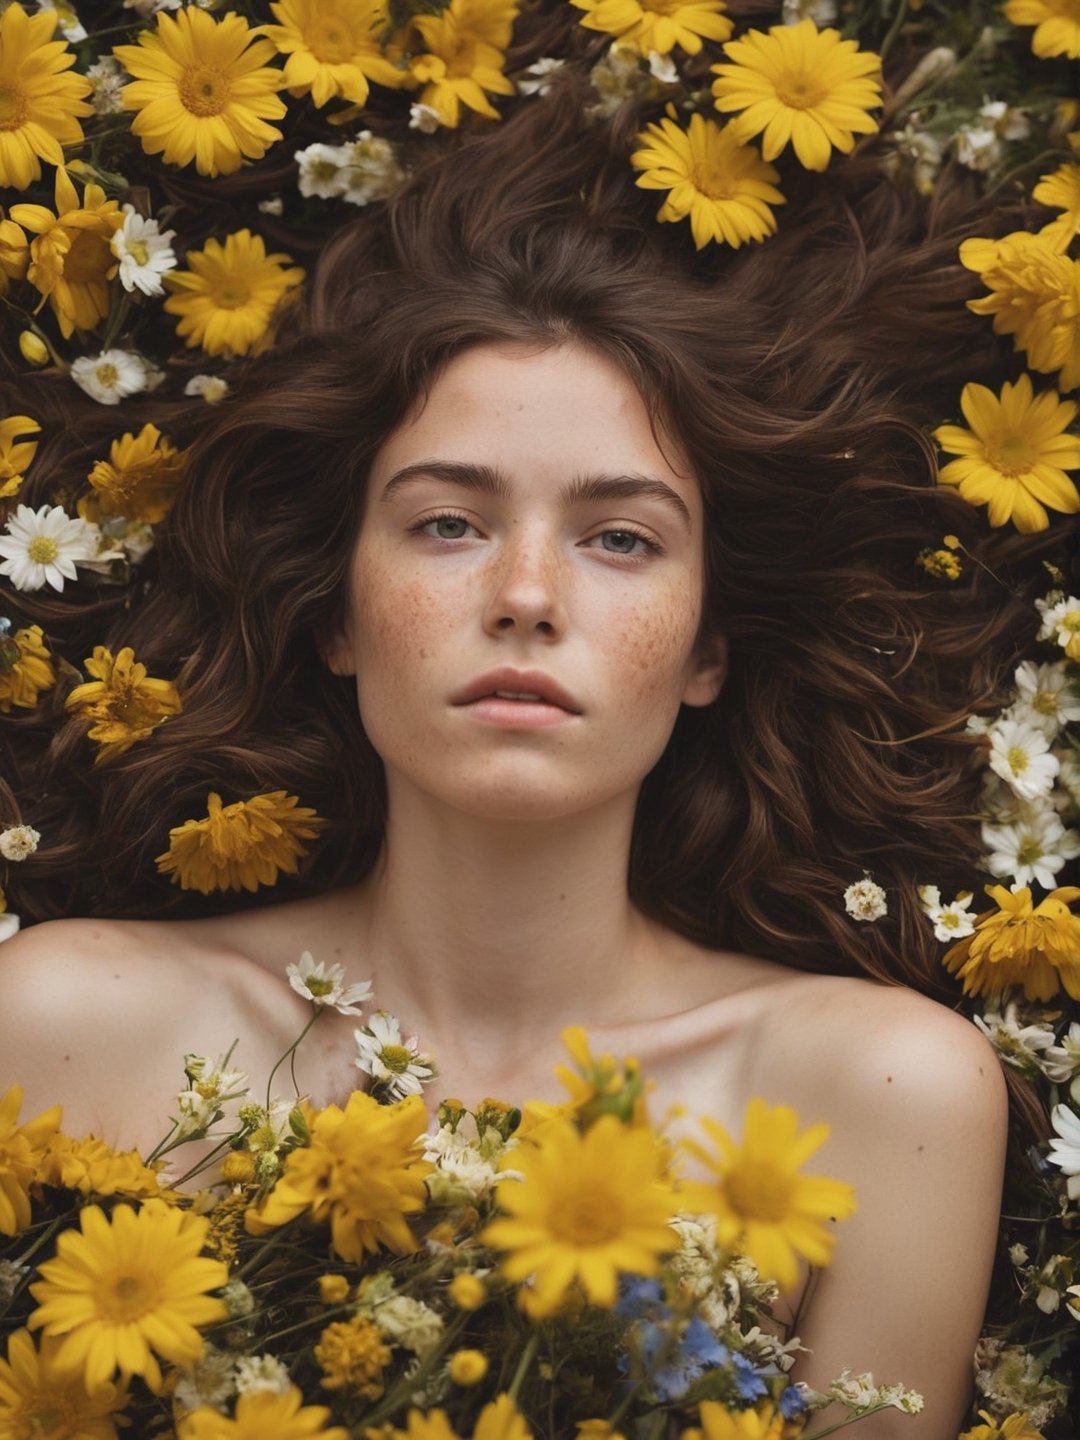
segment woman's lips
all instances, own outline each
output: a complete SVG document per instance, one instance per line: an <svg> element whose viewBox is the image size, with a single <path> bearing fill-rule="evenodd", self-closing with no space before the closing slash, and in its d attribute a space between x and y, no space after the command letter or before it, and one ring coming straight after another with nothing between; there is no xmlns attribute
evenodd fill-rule
<svg viewBox="0 0 1080 1440"><path fill-rule="evenodd" d="M555 711L557 715L574 716L581 714L581 709L570 694L552 677L543 672L502 667L477 677L452 699L455 706L467 706L475 710L477 706L503 707L492 709L491 713L511 715L520 712L523 717L526 712Z"/></svg>

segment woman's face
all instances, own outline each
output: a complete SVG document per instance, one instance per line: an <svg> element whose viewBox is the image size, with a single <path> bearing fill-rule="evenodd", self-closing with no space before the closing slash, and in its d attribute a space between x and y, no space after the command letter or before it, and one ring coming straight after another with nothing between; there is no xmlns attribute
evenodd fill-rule
<svg viewBox="0 0 1080 1440"><path fill-rule="evenodd" d="M724 674L724 643L698 641L703 589L702 514L697 483L670 444L668 459L656 443L642 399L625 375L602 356L576 344L538 350L503 345L475 348L456 358L382 448L373 465L353 567L346 625L328 647L327 661L337 674L356 674L361 720L386 769L391 807L398 787L411 786L457 809L494 818L556 818L624 797L630 801L667 744L680 704L706 705L716 697Z"/></svg>

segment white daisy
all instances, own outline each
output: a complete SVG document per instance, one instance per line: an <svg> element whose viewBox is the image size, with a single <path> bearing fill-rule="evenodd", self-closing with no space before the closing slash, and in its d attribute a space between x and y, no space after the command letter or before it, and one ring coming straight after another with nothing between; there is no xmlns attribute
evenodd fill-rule
<svg viewBox="0 0 1080 1440"><path fill-rule="evenodd" d="M1042 620L1037 639L1052 641L1060 646L1073 659L1080 658L1080 600L1074 596L1063 596L1060 591L1052 591L1044 599L1034 602Z"/></svg>
<svg viewBox="0 0 1080 1440"><path fill-rule="evenodd" d="M402 1038L398 1020L387 1011L377 1011L371 1017L367 1026L354 1032L358 1053L354 1062L360 1070L372 1076L373 1088L393 1100L420 1093L423 1086L436 1076L437 1070L431 1058L420 1053L417 1037Z"/></svg>
<svg viewBox="0 0 1080 1440"><path fill-rule="evenodd" d="M184 387L184 394L188 396L200 396L209 404L217 404L225 397L229 390L228 382L221 377L207 374L199 374L188 380Z"/></svg>
<svg viewBox="0 0 1080 1440"><path fill-rule="evenodd" d="M933 924L935 937L941 941L948 942L963 938L974 932L975 918L967 912L973 898L972 892L960 892L952 902L942 904L938 886L921 886L919 890L920 901L924 912Z"/></svg>
<svg viewBox="0 0 1080 1440"><path fill-rule="evenodd" d="M1073 1021L1061 1038L1060 1044L1054 1043L1047 1047L1039 1059L1039 1065L1045 1075L1056 1084L1064 1084L1080 1073L1080 1022Z"/></svg>
<svg viewBox="0 0 1080 1440"><path fill-rule="evenodd" d="M88 67L84 74L94 87L89 98L96 115L103 116L124 113L122 90L130 78L112 55L107 55Z"/></svg>
<svg viewBox="0 0 1080 1440"><path fill-rule="evenodd" d="M989 765L1021 799L1030 800L1050 794L1060 763L1049 751L1049 743L1045 735L1035 727L1003 716L987 731L990 742Z"/></svg>
<svg viewBox="0 0 1080 1440"><path fill-rule="evenodd" d="M193 1052L184 1056L184 1071L190 1085L176 1096L181 1118L177 1123L179 1134L189 1138L201 1135L221 1116L224 1104L247 1096L249 1085L248 1077L241 1071L227 1068L232 1050L216 1061Z"/></svg>
<svg viewBox="0 0 1080 1440"><path fill-rule="evenodd" d="M17 825L0 830L0 855L12 862L21 862L36 852L41 837L39 832L27 825Z"/></svg>
<svg viewBox="0 0 1080 1440"><path fill-rule="evenodd" d="M1064 660L1050 664L1025 661L1020 664L1015 673L1019 705L1023 706L1023 714L1017 713L1018 706L1010 707L1015 719L1024 719L1041 729L1052 741L1064 725L1080 719L1080 695L1072 684Z"/></svg>
<svg viewBox="0 0 1080 1440"><path fill-rule="evenodd" d="M873 922L887 915L886 892L866 875L862 880L855 882L846 889L843 896L846 912L854 918L862 921Z"/></svg>
<svg viewBox="0 0 1080 1440"><path fill-rule="evenodd" d="M161 275L176 267L177 258L169 243L176 232L172 230L161 232L157 220L141 216L130 203L123 206L124 220L121 228L114 232L110 243L113 254L119 259L119 278L124 289L131 292L137 289L146 296L157 296L164 293Z"/></svg>
<svg viewBox="0 0 1080 1440"><path fill-rule="evenodd" d="M394 147L390 142L367 131L363 131L351 142L341 147L344 152L344 164L339 176L341 187L339 192L348 203L363 206L374 200L387 199L399 189L405 177Z"/></svg>
<svg viewBox="0 0 1080 1440"><path fill-rule="evenodd" d="M152 369L137 353L111 348L95 357L81 357L72 362L70 373L73 380L84 392L102 404L115 405L123 398L151 388Z"/></svg>
<svg viewBox="0 0 1080 1440"><path fill-rule="evenodd" d="M974 1016L974 1023L989 1039L1004 1060L1033 1077L1042 1066L1042 1054L1053 1045L1055 1037L1051 1026L1041 1023L1022 1024L1016 1002L1009 1002L1004 1012L996 1011Z"/></svg>
<svg viewBox="0 0 1080 1440"><path fill-rule="evenodd" d="M327 969L324 962L315 963L311 953L305 950L296 964L287 964L286 971L290 985L298 994L318 1008L332 1008L342 1015L357 1015L361 1013L357 1003L370 999L372 988L370 980L349 986L344 985L345 971L343 965L333 964Z"/></svg>
<svg viewBox="0 0 1080 1440"><path fill-rule="evenodd" d="M318 141L293 154L299 168L298 187L302 196L329 199L340 196L342 192L341 171L345 162L346 147L342 145L332 146Z"/></svg>
<svg viewBox="0 0 1080 1440"><path fill-rule="evenodd" d="M0 536L0 575L7 575L16 589L26 591L38 590L47 584L58 591L63 591L64 581L77 579L76 564L93 558L98 548L99 533L97 526L68 515L61 506L44 505L37 511L20 504L5 525L7 536Z"/></svg>
<svg viewBox="0 0 1080 1440"><path fill-rule="evenodd" d="M1051 1111L1051 1122L1056 1133L1049 1143L1048 1160L1055 1165L1068 1177L1067 1191L1071 1201L1080 1198L1080 1115L1066 1105L1058 1104Z"/></svg>
<svg viewBox="0 0 1080 1440"><path fill-rule="evenodd" d="M987 863L992 874L999 878L1011 880L1016 886L1026 886L1034 882L1048 890L1055 888L1057 875L1067 862L1080 854L1080 834L1073 830L1066 830L1054 809L1049 806L1025 805L1006 823L996 825L983 823L981 839L990 852Z"/></svg>
<svg viewBox="0 0 1080 1440"><path fill-rule="evenodd" d="M523 70L515 77L519 93L523 95L546 95L551 88L553 76L566 64L565 59L554 57L541 57Z"/></svg>

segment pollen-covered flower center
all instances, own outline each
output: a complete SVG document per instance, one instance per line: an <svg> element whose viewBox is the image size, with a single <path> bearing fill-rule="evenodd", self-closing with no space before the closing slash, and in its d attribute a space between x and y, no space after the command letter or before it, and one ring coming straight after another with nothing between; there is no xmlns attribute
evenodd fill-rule
<svg viewBox="0 0 1080 1440"><path fill-rule="evenodd" d="M729 1203L734 1211L744 1219L775 1223L784 1220L791 1211L792 1181L790 1174L768 1159L745 1159L724 1179L723 1188Z"/></svg>
<svg viewBox="0 0 1080 1440"><path fill-rule="evenodd" d="M986 457L990 464L1003 475L1013 478L1029 472L1039 457L1036 449L1025 436L1016 434L1006 434L988 442L986 446Z"/></svg>
<svg viewBox="0 0 1080 1440"><path fill-rule="evenodd" d="M552 1215L551 1230L557 1240L570 1245L584 1247L601 1245L613 1242L623 1234L624 1224L620 1209L607 1192L602 1194L590 1193L561 1198Z"/></svg>
<svg viewBox="0 0 1080 1440"><path fill-rule="evenodd" d="M201 117L219 115L227 105L230 93L229 77L224 73L208 65L194 65L185 70L179 82L179 93L182 104L190 113Z"/></svg>
<svg viewBox="0 0 1080 1440"><path fill-rule="evenodd" d="M110 388L116 385L119 375L116 366L110 363L104 363L95 368L95 377L100 385L104 388Z"/></svg>
<svg viewBox="0 0 1080 1440"><path fill-rule="evenodd" d="M379 1059L386 1069L396 1074L404 1073L408 1068L413 1058L412 1052L405 1046L397 1044L387 1044L380 1050Z"/></svg>
<svg viewBox="0 0 1080 1440"><path fill-rule="evenodd" d="M236 276L227 276L222 279L214 293L214 301L219 308L230 310L239 308L247 304L251 298L251 290L244 280Z"/></svg>
<svg viewBox="0 0 1080 1440"><path fill-rule="evenodd" d="M696 157L691 170L691 182L699 193L711 200L729 200L735 196L734 176L730 164L725 164L716 157L706 155Z"/></svg>
<svg viewBox="0 0 1080 1440"><path fill-rule="evenodd" d="M791 108L800 110L812 108L820 104L827 94L820 82L805 72L797 71L780 78L776 85L776 94L781 103Z"/></svg>
<svg viewBox="0 0 1080 1440"><path fill-rule="evenodd" d="M1017 857L1020 864L1025 865L1033 864L1042 858L1044 852L1041 844L1034 837L1026 837L1017 848Z"/></svg>
<svg viewBox="0 0 1080 1440"><path fill-rule="evenodd" d="M332 992L334 985L333 979L310 976L304 980L305 986L311 995L319 997L324 996Z"/></svg>
<svg viewBox="0 0 1080 1440"><path fill-rule="evenodd" d="M45 565L51 564L57 557L59 553L59 546L56 540L47 536L35 536L30 542L27 548L27 556L34 564Z"/></svg>
<svg viewBox="0 0 1080 1440"><path fill-rule="evenodd" d="M3 83L0 87L0 129L6 130L19 128L26 123L27 116L27 106L25 94L19 89Z"/></svg>
<svg viewBox="0 0 1080 1440"><path fill-rule="evenodd" d="M144 266L147 262L149 258L149 248L145 242L140 240L130 240L127 244L127 248L128 252L140 266Z"/></svg>
<svg viewBox="0 0 1080 1440"><path fill-rule="evenodd" d="M340 18L326 17L315 21L305 34L308 45L315 59L324 64L346 63L353 57L357 47L349 28Z"/></svg>
<svg viewBox="0 0 1080 1440"><path fill-rule="evenodd" d="M1012 746L1007 753L1007 761L1014 775L1020 775L1029 767L1030 758L1027 752L1020 746Z"/></svg>
<svg viewBox="0 0 1080 1440"><path fill-rule="evenodd" d="M160 1298L157 1286L150 1277L143 1275L120 1274L101 1286L97 1293L98 1308L103 1318L115 1324L129 1324L139 1321L159 1303Z"/></svg>
<svg viewBox="0 0 1080 1440"><path fill-rule="evenodd" d="M63 1437L79 1433L75 1428L84 1418L66 1397L59 1397L35 1392L19 1403L13 1417L12 1440L48 1440L52 1437Z"/></svg>
<svg viewBox="0 0 1080 1440"><path fill-rule="evenodd" d="M74 284L88 284L96 282L103 282L114 261L108 237L80 229L75 232L70 247L63 259L63 274L65 279Z"/></svg>

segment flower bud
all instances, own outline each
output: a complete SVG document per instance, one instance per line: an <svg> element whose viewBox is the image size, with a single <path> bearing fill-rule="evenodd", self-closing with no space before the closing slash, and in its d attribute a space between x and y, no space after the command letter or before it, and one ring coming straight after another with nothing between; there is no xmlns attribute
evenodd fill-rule
<svg viewBox="0 0 1080 1440"><path fill-rule="evenodd" d="M30 330L23 330L19 336L19 347L22 357L31 366L43 366L50 361L50 352L44 341L34 332Z"/></svg>
<svg viewBox="0 0 1080 1440"><path fill-rule="evenodd" d="M486 1356L480 1351L475 1349L462 1349L455 1352L449 1359L449 1375L454 1384L464 1387L472 1386L481 1382L487 1374L489 1363Z"/></svg>

